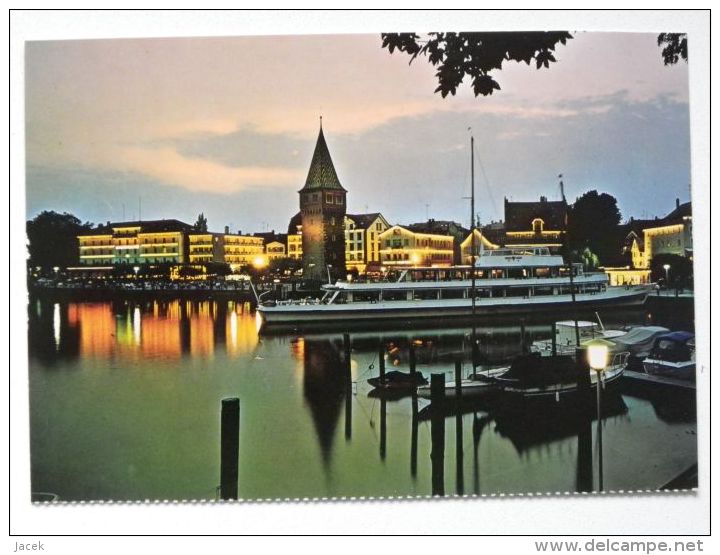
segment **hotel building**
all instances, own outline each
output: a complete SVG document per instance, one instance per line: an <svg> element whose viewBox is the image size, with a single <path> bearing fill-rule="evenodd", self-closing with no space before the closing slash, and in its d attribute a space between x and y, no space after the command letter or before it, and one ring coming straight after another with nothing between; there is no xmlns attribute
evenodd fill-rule
<svg viewBox="0 0 720 555"><path fill-rule="evenodd" d="M132 265L149 264L187 264L228 263L233 269L253 264L256 257L264 252L263 238L230 234L226 228L226 233L200 232L190 225L175 219L108 223L78 235L80 268L111 269L115 266L126 264Z"/></svg>
<svg viewBox="0 0 720 555"><path fill-rule="evenodd" d="M345 216L345 250L346 264L348 271L355 270L359 273L365 273L369 264L380 266L380 237L383 232L390 228L389 222L379 213L372 213L368 214L354 214Z"/></svg>
<svg viewBox="0 0 720 555"><path fill-rule="evenodd" d="M422 266L444 267L454 265L454 237L450 235L433 234L414 231L398 225L394 225L380 234L380 261L383 266L405 267Z"/></svg>
<svg viewBox="0 0 720 555"><path fill-rule="evenodd" d="M264 241L262 237L258 237L245 235L233 235L229 234L224 236L224 262L228 264L234 272L240 268L258 264L262 259L264 262Z"/></svg>
<svg viewBox="0 0 720 555"><path fill-rule="evenodd" d="M650 282L650 267L653 257L663 254L671 254L692 259L693 255L692 224L692 208L690 202L682 204L676 199L676 208L663 218L658 218L651 220L636 220L631 218L629 222L621 226L625 237L622 253L623 257L629 264L622 266L605 267L604 270L610 277L612 285L646 283Z"/></svg>
<svg viewBox="0 0 720 555"><path fill-rule="evenodd" d="M504 244L508 247L534 247L538 246L547 247L555 252L562 247L567 229L568 217L568 206L566 200L556 201L548 201L546 197L540 196L540 202L510 202L506 197L504 203L505 225L505 235Z"/></svg>
<svg viewBox="0 0 720 555"><path fill-rule="evenodd" d="M113 266L121 264L139 264L184 263L188 261L188 233L193 230L192 226L177 220L169 220L141 221L108 223L78 235L79 249L79 261L81 266Z"/></svg>
<svg viewBox="0 0 720 555"><path fill-rule="evenodd" d="M474 251L476 259L483 254L484 251L498 249L499 246L490 241L479 228L474 230L475 240L475 244ZM460 245L460 256L462 265L472 265L473 241L473 237L472 233L468 233L467 236Z"/></svg>

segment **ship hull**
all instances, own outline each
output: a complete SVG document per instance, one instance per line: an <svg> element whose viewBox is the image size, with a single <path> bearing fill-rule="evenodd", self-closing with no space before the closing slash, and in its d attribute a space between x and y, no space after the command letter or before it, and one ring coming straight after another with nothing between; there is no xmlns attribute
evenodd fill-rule
<svg viewBox="0 0 720 555"><path fill-rule="evenodd" d="M306 325L324 325L393 322L419 322L473 319L473 309L470 299L394 301L388 302L359 302L344 304L292 304L272 306L257 306L262 330L278 326L302 327ZM647 297L647 290L622 290L617 291L611 290L601 293L576 295L575 301L568 295L525 297L503 297L477 300L474 312L475 319L503 316L546 313L553 316L562 312L610 307L629 307L642 305Z"/></svg>

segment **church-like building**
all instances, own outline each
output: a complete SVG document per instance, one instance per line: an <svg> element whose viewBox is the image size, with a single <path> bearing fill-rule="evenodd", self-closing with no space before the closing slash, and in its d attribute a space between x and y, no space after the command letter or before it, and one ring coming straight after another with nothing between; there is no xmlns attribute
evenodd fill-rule
<svg viewBox="0 0 720 555"><path fill-rule="evenodd" d="M302 251L303 275L306 280L321 281L344 279L346 275L345 254L345 236L344 223L346 212L346 191L340 183L325 140L321 123L320 130L305 185L299 192L302 229Z"/></svg>

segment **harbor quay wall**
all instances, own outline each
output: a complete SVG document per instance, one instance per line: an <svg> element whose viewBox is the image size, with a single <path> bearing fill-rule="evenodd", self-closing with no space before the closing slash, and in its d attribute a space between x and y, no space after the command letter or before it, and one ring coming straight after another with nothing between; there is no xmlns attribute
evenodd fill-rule
<svg viewBox="0 0 720 555"><path fill-rule="evenodd" d="M693 332L695 329L695 313L694 296L662 296L650 295L647 299L645 305L648 315L650 321L669 328L673 330L681 330Z"/></svg>

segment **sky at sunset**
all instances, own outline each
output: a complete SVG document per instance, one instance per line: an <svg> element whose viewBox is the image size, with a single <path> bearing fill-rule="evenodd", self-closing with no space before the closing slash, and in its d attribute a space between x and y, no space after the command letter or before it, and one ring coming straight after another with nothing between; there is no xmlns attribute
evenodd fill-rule
<svg viewBox="0 0 720 555"><path fill-rule="evenodd" d="M101 222L137 218L141 202L142 219L176 218L191 223L204 211L211 230L286 231L289 218L298 210L298 190L303 186L318 132L319 115L340 181L348 191L348 212L382 212L391 223L409 223L431 217L469 223L469 127L475 136L478 171L476 176L477 208L483 223L503 218L503 200L559 199L558 174L563 174L568 201L593 188L616 196L623 218L663 216L675 207L675 199L689 201L690 159L687 63L664 67L655 34L576 33L566 46L559 46L550 70L511 63L493 74L503 89L490 97L475 98L465 84L454 98L437 95L433 68L422 58L409 65L407 56L382 49L380 35L308 36L30 42L26 44L26 186L28 219L43 210L69 211L84 221Z"/></svg>

